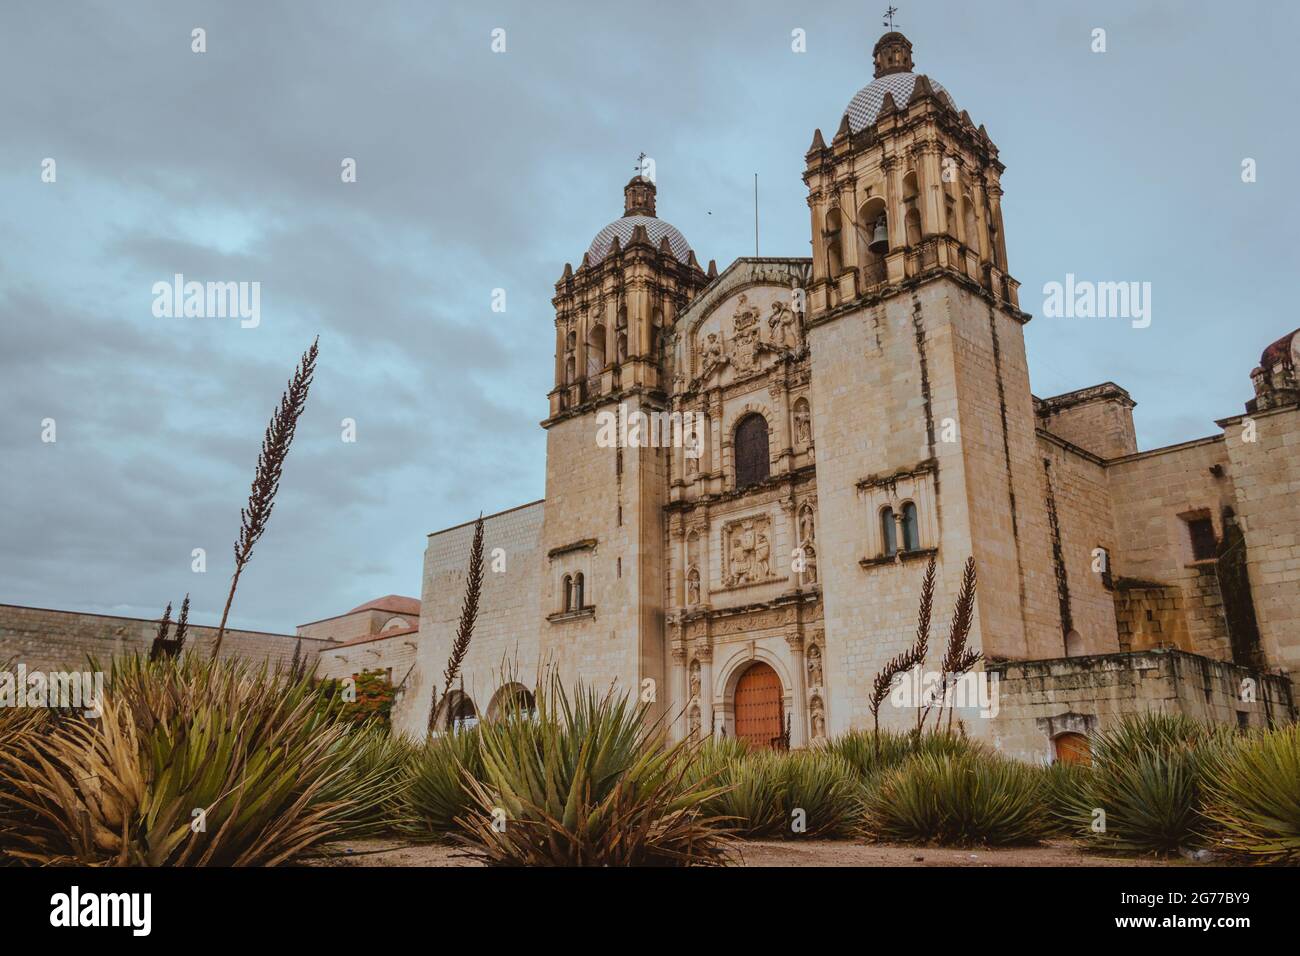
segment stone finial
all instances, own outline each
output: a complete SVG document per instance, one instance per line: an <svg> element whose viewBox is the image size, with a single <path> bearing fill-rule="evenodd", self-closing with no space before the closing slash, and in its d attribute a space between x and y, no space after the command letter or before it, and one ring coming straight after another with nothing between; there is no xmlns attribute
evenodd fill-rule
<svg viewBox="0 0 1300 956"><path fill-rule="evenodd" d="M884 34L877 42L873 50L873 59L875 66L874 76L878 78L886 75L913 71L912 45L903 34L894 31Z"/></svg>
<svg viewBox="0 0 1300 956"><path fill-rule="evenodd" d="M886 91L882 100L882 103L876 118L878 122L880 118L898 111L898 107L890 91Z"/></svg>
<svg viewBox="0 0 1300 956"><path fill-rule="evenodd" d="M851 127L849 117L847 113L845 113L838 128L833 141L838 142L848 138L851 134Z"/></svg>
<svg viewBox="0 0 1300 956"><path fill-rule="evenodd" d="M718 274L716 260L710 258L707 274L710 279L716 278Z"/></svg>
<svg viewBox="0 0 1300 956"><path fill-rule="evenodd" d="M656 217L656 187L653 181L639 175L632 178L625 187L625 216L640 215Z"/></svg>
<svg viewBox="0 0 1300 956"><path fill-rule="evenodd" d="M909 100L909 104L917 102L925 97L934 97L934 91L932 86L926 75L922 74L917 77Z"/></svg>
<svg viewBox="0 0 1300 956"><path fill-rule="evenodd" d="M816 128L813 137L812 143L808 151L809 153L817 151L824 150L826 147L820 128Z"/></svg>

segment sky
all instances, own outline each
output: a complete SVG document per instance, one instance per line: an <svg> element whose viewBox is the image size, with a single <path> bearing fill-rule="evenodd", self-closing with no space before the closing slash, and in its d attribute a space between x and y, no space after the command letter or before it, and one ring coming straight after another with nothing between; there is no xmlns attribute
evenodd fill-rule
<svg viewBox="0 0 1300 956"><path fill-rule="evenodd" d="M194 623L217 624L232 571L232 551L263 431L299 355L319 335L320 361L269 527L239 585L231 625L284 632L391 592L418 596L427 533L543 497L546 395L553 383L554 282L622 208L622 190L643 151L656 162L659 215L682 230L702 263L753 254L753 174L759 175L760 254L808 256L810 231L802 162L816 127L830 140L852 95L869 81L885 3L685 3L179 2L47 3L5 0L0 22L0 602L151 618L189 592ZM1009 271L1020 280L1033 389L1041 397L1112 380L1132 393L1140 448L1204 437L1251 396L1249 374L1265 346L1296 327L1297 186L1300 5L1277 3L1119 2L898 3L897 27L912 40L916 70L936 78L1000 147ZM1151 282L1151 322L1045 317L1043 286L1066 278ZM260 319L155 316L155 285L178 274L199 281L259 283ZM1254 159L1255 182L1242 182L1243 160ZM194 52L193 29L205 30L206 52ZM1106 52L1093 52L1095 29L1105 29ZM344 160L355 160L356 182L343 182ZM806 52L792 50L793 30L804 30ZM205 549L206 571L194 571L194 548ZM504 30L505 52L493 52L493 30ZM493 311L493 290L505 290L505 311Z"/></svg>

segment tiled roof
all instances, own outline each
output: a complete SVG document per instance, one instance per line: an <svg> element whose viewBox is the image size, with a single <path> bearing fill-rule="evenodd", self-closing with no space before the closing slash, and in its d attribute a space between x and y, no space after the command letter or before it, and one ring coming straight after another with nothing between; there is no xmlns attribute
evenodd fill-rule
<svg viewBox="0 0 1300 956"><path fill-rule="evenodd" d="M387 595L354 608L345 613L350 614L368 610L380 610L399 614L420 615L420 603L419 599L397 595Z"/></svg>

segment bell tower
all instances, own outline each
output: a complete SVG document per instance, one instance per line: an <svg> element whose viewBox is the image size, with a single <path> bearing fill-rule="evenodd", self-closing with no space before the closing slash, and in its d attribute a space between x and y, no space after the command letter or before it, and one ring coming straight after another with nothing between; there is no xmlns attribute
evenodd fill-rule
<svg viewBox="0 0 1300 956"><path fill-rule="evenodd" d="M818 129L807 154L804 181L808 185L814 257L809 311L819 314L935 268L951 268L1014 309L1018 307L1018 283L1008 275L1000 204L1002 163L983 125L976 127L966 111L958 111L946 89L925 75L913 73L912 44L899 32L883 35L873 49L874 80L851 100L829 147Z"/></svg>
<svg viewBox="0 0 1300 956"><path fill-rule="evenodd" d="M624 187L624 214L598 232L576 270L567 263L555 288L555 384L548 397L546 493L542 531L541 660L554 663L569 686L577 679L600 690L615 682L625 691L642 693L649 678L661 705L667 700L664 630L664 507L668 491L669 449L649 444L645 429L636 435L622 425L668 408L662 347L681 310L709 280L681 232L657 216L657 186L651 179L638 174Z"/></svg>
<svg viewBox="0 0 1300 956"><path fill-rule="evenodd" d="M805 158L813 258L807 314L821 512L838 516L823 531L827 670L847 677L849 686L833 689L832 734L865 719L870 682L883 664L912 643L921 578L932 554L939 567L936 607L951 607L965 558L975 556L979 583L972 644L990 658L1055 657L1065 654L1044 490L1046 478L1038 450L1030 392L1017 283L1008 272L1001 206L1003 165L992 140L938 81L914 70L912 43L894 30L880 37L872 52L874 78L849 101L830 144L817 129Z"/></svg>

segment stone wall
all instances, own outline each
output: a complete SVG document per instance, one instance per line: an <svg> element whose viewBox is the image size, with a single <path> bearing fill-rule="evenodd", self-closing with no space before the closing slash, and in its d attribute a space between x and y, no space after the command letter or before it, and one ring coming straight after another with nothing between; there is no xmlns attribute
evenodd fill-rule
<svg viewBox="0 0 1300 956"><path fill-rule="evenodd" d="M53 671L80 669L90 656L106 666L113 656L132 650L148 650L157 630L157 620L151 620L0 604L0 668L10 661L24 663L29 670ZM227 629L223 639L221 657L287 665L292 659L295 648L301 642L301 659L310 665L315 662L321 649L330 646L330 642L292 635ZM190 624L186 648L200 653L210 651L218 628Z"/></svg>
<svg viewBox="0 0 1300 956"><path fill-rule="evenodd" d="M1202 517L1211 519L1217 539L1224 538L1223 508L1235 506L1235 470L1230 465L1223 438L1212 437L1145 452L1106 463L1118 542L1114 561L1116 577L1141 585L1173 585L1181 590L1181 610L1187 637L1184 649L1225 661L1232 658L1215 572L1215 560L1194 560L1188 520ZM1156 613L1173 610L1167 602L1146 607Z"/></svg>
<svg viewBox="0 0 1300 956"><path fill-rule="evenodd" d="M487 711L497 690L506 682L509 671L532 691L541 661L537 639L542 575L547 556L539 548L544 502L538 501L485 518L485 571L478 617L471 648L462 668L464 689L481 715ZM394 731L419 738L427 731L434 691L441 695L444 674L460 616L473 528L472 522L429 535L425 558L418 648L408 648L412 635L399 636L340 649L347 657L369 662L368 667L393 667L394 682L402 686L393 708Z"/></svg>
<svg viewBox="0 0 1300 956"><path fill-rule="evenodd" d="M1269 661L1286 669L1300 683L1300 406L1293 405L1255 414L1252 418L1236 418L1220 421L1236 489L1235 505L1247 548L1247 565L1263 649Z"/></svg>
<svg viewBox="0 0 1300 956"><path fill-rule="evenodd" d="M1062 439L1103 459L1121 457L1138 452L1132 412L1135 404L1126 391L1113 383L1107 383L1036 401L1035 410L1041 427Z"/></svg>
<svg viewBox="0 0 1300 956"><path fill-rule="evenodd" d="M1197 719L1255 727L1268 727L1293 721L1296 716L1290 687L1286 678L1172 649L1064 659L1006 662L990 666L987 672L998 677L998 716L991 721L993 742L1002 753L1033 762L1050 762L1053 753L1052 738L1061 732L1087 732L1104 729L1125 715L1149 712L1181 713Z"/></svg>

